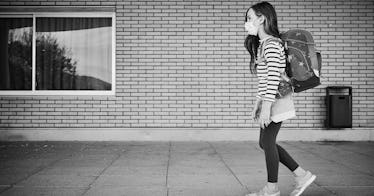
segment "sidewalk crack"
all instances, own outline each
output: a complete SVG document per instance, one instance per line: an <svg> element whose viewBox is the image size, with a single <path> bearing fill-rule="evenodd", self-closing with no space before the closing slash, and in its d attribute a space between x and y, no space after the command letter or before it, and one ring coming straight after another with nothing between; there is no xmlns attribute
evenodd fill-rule
<svg viewBox="0 0 374 196"><path fill-rule="evenodd" d="M215 145L211 144L211 142L207 142L211 147L218 156L225 166L230 172L242 187L243 187L248 191L249 191L247 187L247 186L244 185L236 175L234 172L228 165L225 161L220 153L218 153L218 152L214 146Z"/></svg>
<svg viewBox="0 0 374 196"><path fill-rule="evenodd" d="M121 152L116 154L116 157L112 159L112 161L98 174L83 192L81 195L83 196L84 195L92 188L92 186L97 179L111 166L112 166L114 162L118 160L123 154L127 152L127 150L125 150Z"/></svg>

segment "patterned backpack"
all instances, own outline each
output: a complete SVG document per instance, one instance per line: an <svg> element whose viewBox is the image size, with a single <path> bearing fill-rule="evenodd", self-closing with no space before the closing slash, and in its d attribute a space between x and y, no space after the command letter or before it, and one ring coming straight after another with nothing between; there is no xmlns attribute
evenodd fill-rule
<svg viewBox="0 0 374 196"><path fill-rule="evenodd" d="M315 46L313 38L310 32L304 30L294 29L281 34L281 39L283 40L287 56L287 61L286 72L290 79L291 79L291 83L296 93L304 91L308 89L313 88L321 84L320 81L320 76L322 63L321 58L321 54L315 50Z"/></svg>

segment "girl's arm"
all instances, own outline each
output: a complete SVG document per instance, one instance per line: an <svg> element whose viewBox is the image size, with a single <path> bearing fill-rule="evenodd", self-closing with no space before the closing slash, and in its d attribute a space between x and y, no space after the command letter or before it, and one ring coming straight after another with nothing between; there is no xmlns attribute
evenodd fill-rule
<svg viewBox="0 0 374 196"><path fill-rule="evenodd" d="M280 44L274 41L270 41L265 45L264 52L264 56L267 63L267 78L266 93L264 97L264 101L273 102L275 102L275 99L280 81L281 77L281 69L285 67L285 64L284 64L280 62L285 62L282 56L281 57L282 48Z"/></svg>

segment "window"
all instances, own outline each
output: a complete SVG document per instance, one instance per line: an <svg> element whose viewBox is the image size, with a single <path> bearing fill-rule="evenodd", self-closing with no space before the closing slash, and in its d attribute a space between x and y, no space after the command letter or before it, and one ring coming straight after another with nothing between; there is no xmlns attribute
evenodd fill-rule
<svg viewBox="0 0 374 196"><path fill-rule="evenodd" d="M115 88L115 60L114 13L61 13L57 15L50 13L34 13L20 17L20 15L0 15L0 95L113 95Z"/></svg>
<svg viewBox="0 0 374 196"><path fill-rule="evenodd" d="M0 90L32 90L32 30L33 23L31 18L0 18Z"/></svg>

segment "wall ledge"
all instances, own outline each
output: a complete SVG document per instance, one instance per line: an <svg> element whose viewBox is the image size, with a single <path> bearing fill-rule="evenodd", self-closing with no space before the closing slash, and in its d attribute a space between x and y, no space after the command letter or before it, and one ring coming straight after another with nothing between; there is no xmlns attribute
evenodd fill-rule
<svg viewBox="0 0 374 196"><path fill-rule="evenodd" d="M257 141L259 137L259 128L0 128L0 141ZM374 141L374 128L356 128L329 130L325 129L296 128L282 128L278 135L277 141Z"/></svg>

